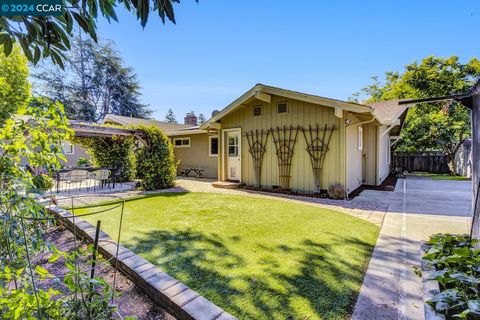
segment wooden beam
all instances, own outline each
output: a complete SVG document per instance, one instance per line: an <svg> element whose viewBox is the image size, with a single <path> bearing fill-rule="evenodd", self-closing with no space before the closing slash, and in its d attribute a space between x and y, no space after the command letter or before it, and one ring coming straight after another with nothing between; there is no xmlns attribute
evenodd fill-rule
<svg viewBox="0 0 480 320"><path fill-rule="evenodd" d="M394 123L389 126L383 131L380 134L381 137L385 135L389 132L395 127L400 125L401 123L399 119L397 119Z"/></svg>
<svg viewBox="0 0 480 320"><path fill-rule="evenodd" d="M268 94L260 91L261 90L256 90L255 93L255 98L256 98L262 101L269 103L271 102L271 95Z"/></svg>
<svg viewBox="0 0 480 320"><path fill-rule="evenodd" d="M335 116L338 118L343 118L343 108L337 106L336 108L335 106Z"/></svg>

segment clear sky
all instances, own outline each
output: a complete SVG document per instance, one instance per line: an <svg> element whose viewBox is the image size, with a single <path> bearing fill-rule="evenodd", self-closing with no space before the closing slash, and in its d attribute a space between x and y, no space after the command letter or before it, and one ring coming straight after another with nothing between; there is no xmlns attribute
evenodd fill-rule
<svg viewBox="0 0 480 320"><path fill-rule="evenodd" d="M258 83L262 83L343 100L372 82L370 76L381 75L386 71L400 71L404 65L430 55L443 56L458 55L463 62L480 55L480 0L326 0L198 0L182 0L181 4L175 6L177 25L167 23L164 27L157 15L152 15L144 31L134 16L119 8L120 23L101 21L99 25L99 35L115 42L127 65L135 69L142 87L143 99L154 111L154 118L163 119L168 108L173 108L178 120L182 120L185 113L192 110L209 116L214 109L221 109Z"/></svg>

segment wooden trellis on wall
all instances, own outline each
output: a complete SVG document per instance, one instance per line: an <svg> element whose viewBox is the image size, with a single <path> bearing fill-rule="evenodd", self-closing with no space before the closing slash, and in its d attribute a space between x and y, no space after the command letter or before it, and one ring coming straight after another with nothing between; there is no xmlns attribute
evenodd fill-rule
<svg viewBox="0 0 480 320"><path fill-rule="evenodd" d="M272 135L276 150L277 161L279 169L279 182L282 189L290 189L290 171L294 152L294 148L296 143L298 132L300 128L291 126L289 127L284 126L283 128L278 127L270 129Z"/></svg>
<svg viewBox="0 0 480 320"><path fill-rule="evenodd" d="M254 167L255 179L255 186L260 188L261 184L261 172L263 160L266 149L266 144L269 133L269 130L264 131L263 129L261 130L253 130L246 132L246 135L249 147L249 152L252 157Z"/></svg>
<svg viewBox="0 0 480 320"><path fill-rule="evenodd" d="M321 188L321 177L323 169L324 160L326 155L329 150L329 144L334 130L336 130L335 125L329 128L327 124L322 128L317 124L313 129L310 125L308 129L302 128L302 129L307 147L306 149L310 156L314 179L315 189L314 187L315 192L320 192Z"/></svg>

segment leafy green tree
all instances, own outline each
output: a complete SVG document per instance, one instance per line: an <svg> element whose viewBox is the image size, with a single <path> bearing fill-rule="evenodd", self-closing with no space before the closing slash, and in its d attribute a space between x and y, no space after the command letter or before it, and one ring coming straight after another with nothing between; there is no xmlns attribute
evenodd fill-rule
<svg viewBox="0 0 480 320"><path fill-rule="evenodd" d="M176 119L176 117L172 109L170 108L167 112L165 116L165 121L171 123L178 123Z"/></svg>
<svg viewBox="0 0 480 320"><path fill-rule="evenodd" d="M480 61L475 58L466 63L461 63L456 56L445 58L431 56L424 59L420 63L414 62L406 66L403 72L387 72L384 84L374 78L373 84L363 89L363 93L367 98L365 102L410 98L422 98L443 96L466 93L480 76ZM396 150L411 151L442 150L447 158L450 171L453 176L456 172L455 155L461 145L471 134L470 111L456 101L448 101L425 104L419 104L411 108L401 133L401 139ZM353 96L358 99L360 95Z"/></svg>
<svg viewBox="0 0 480 320"><path fill-rule="evenodd" d="M4 124L7 119L20 108L25 107L30 95L30 84L28 79L29 75L28 62L25 56L21 52L18 46L15 46L11 54L7 57L0 51L0 127Z"/></svg>
<svg viewBox="0 0 480 320"><path fill-rule="evenodd" d="M97 44L90 40L77 37L73 43L72 49L68 55L68 60L64 70L54 66L34 75L40 82L42 93L54 100L61 101L65 106L66 112L69 118L90 121L97 121L101 119L108 113L113 113L118 115L142 118L148 117L151 113L147 106L140 102L141 95L139 82L133 69L123 66L123 61L120 55L113 47L111 42Z"/></svg>
<svg viewBox="0 0 480 320"><path fill-rule="evenodd" d="M20 16L10 17L4 16L0 17L0 44L4 44L4 53L8 56L12 51L15 42L19 42L28 60L36 64L42 58L50 57L52 62L63 67L65 59L64 53L70 50L71 46L70 39L73 34L74 27L78 26L95 41L98 39L96 35L98 16L101 15L110 22L111 20L118 21L115 10L117 5L121 5L137 17L143 27L146 26L150 13L157 13L164 24L167 19L175 24L173 4L181 2L178 0L65 0L63 14L56 16Z"/></svg>

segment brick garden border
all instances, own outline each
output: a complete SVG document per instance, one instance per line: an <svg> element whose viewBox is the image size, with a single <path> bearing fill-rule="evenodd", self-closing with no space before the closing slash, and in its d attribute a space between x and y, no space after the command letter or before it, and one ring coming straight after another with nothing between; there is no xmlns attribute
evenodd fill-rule
<svg viewBox="0 0 480 320"><path fill-rule="evenodd" d="M190 288L178 280L170 276L162 271L156 266L121 245L118 245L118 270L131 280L147 294L152 300L178 319L185 320L234 320L237 319ZM75 232L81 238L92 243L95 236L96 228L87 221L75 217L75 223L73 222L72 213L64 209L57 206L48 206L48 211L58 217L63 218L58 220L63 225L72 232ZM110 259L113 266L117 261L116 257L117 245L106 233L100 230L98 251L107 259Z"/></svg>

